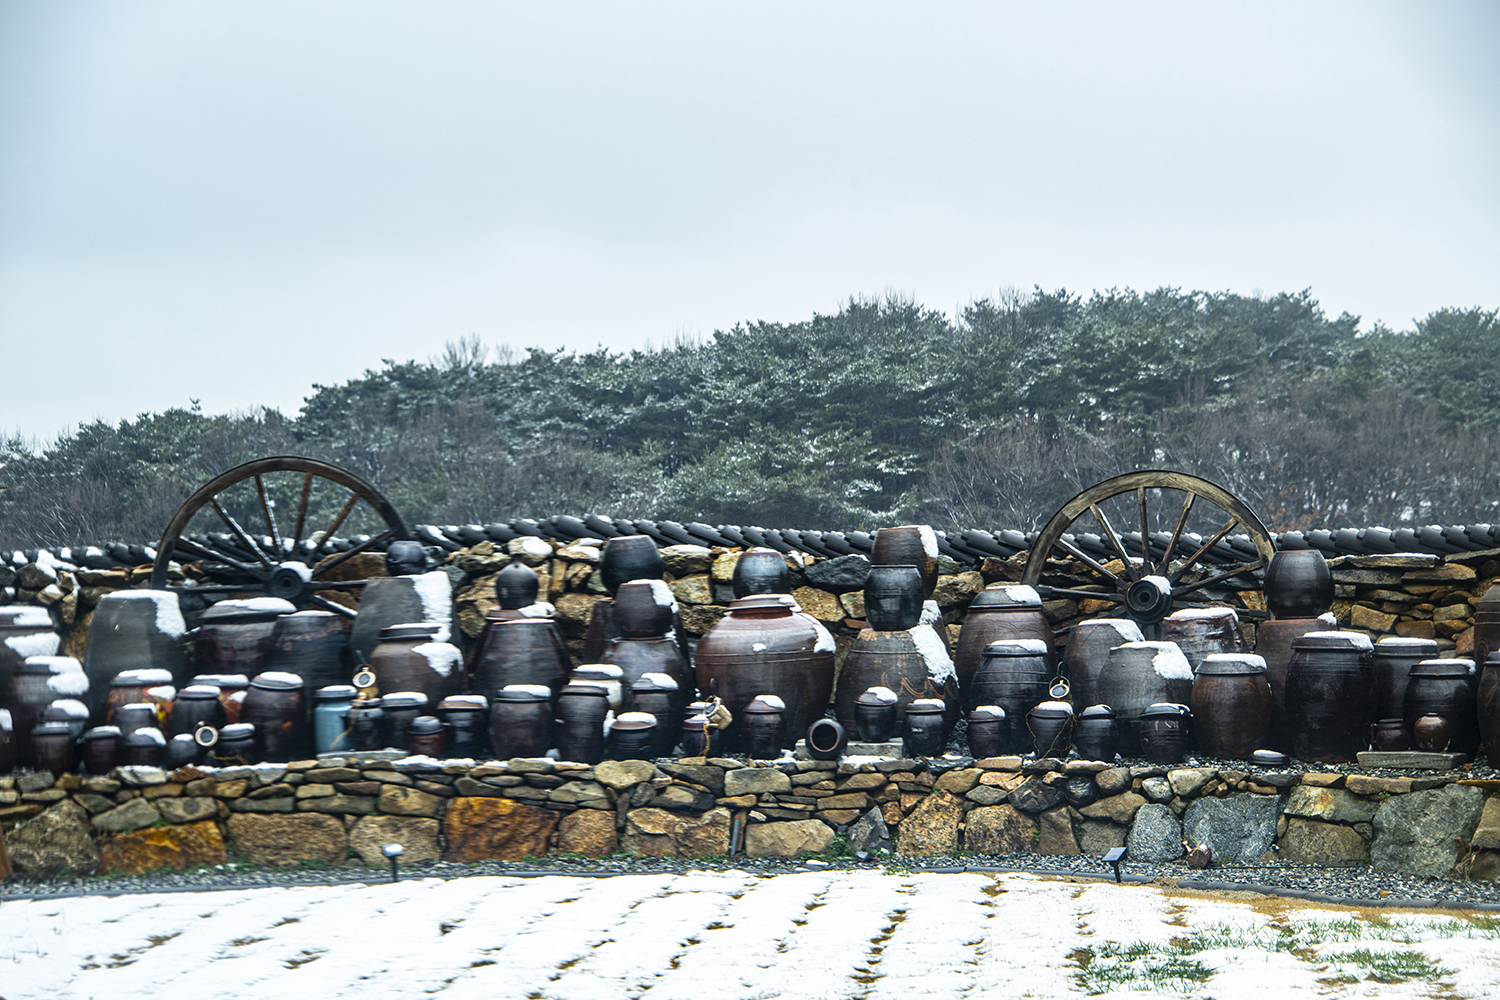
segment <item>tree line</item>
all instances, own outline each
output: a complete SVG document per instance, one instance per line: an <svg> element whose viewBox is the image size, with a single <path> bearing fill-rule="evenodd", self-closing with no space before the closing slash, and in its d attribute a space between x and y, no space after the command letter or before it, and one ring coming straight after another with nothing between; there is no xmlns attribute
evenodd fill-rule
<svg viewBox="0 0 1500 1000"><path fill-rule="evenodd" d="M835 313L793 323L747 322L704 339L627 352L491 348L470 337L425 362L390 360L341 385L318 385L295 416L264 408L225 416L178 408L117 423L85 423L42 447L13 435L0 444L0 543L7 547L153 540L188 492L228 467L265 454L292 453L324 459L373 481L410 522L456 523L579 512L785 527L852 529L917 519L945 527L1033 528L1083 486L1133 468L1172 467L1218 481L1250 503L1273 529L1491 521L1500 495L1500 323L1494 310L1443 308L1405 330L1361 329L1355 316L1328 317L1308 291L1263 297L1162 288L1147 292L1008 291L946 315L904 298L852 299Z"/></svg>

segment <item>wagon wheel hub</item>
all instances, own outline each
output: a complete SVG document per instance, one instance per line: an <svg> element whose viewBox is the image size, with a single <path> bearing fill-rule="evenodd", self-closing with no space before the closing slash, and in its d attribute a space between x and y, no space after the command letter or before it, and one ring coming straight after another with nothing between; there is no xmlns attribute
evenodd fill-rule
<svg viewBox="0 0 1500 1000"><path fill-rule="evenodd" d="M1171 612L1173 603L1171 582L1167 578L1159 576L1148 576L1128 586L1126 591L1124 605L1131 618L1140 624L1157 624Z"/></svg>
<svg viewBox="0 0 1500 1000"><path fill-rule="evenodd" d="M265 590L269 596L285 599L301 605L303 599L310 589L308 585L312 579L312 570L302 561L293 561L280 564L269 576L265 585Z"/></svg>

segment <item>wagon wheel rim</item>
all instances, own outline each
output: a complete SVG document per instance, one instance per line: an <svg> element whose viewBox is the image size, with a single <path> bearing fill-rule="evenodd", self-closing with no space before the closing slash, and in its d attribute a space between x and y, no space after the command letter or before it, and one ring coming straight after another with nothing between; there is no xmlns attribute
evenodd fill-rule
<svg viewBox="0 0 1500 1000"><path fill-rule="evenodd" d="M357 555L411 536L398 512L372 484L338 466L301 456L276 456L254 460L228 470L196 489L171 516L158 545L150 583L153 588L195 594L260 592L290 601L300 608L313 607L353 618L355 611L324 596L319 591L357 589L370 582L364 579L332 579L328 574ZM218 583L189 587L168 585L169 566L173 561L197 560L249 578L244 582ZM375 517L385 528L342 552L334 552L328 543L352 516ZM300 484L291 479L295 511L291 518L278 518L268 476L301 473ZM183 533L201 511L217 519L227 531L229 542L198 542ZM311 507L313 495L328 488L346 491L335 496L337 513L325 523ZM242 486L235 499L259 516L246 524L229 509L229 496ZM262 527L267 533L258 537L250 532ZM288 482L283 478L270 481L274 484Z"/></svg>
<svg viewBox="0 0 1500 1000"><path fill-rule="evenodd" d="M1276 548L1269 532L1251 508L1227 489L1206 479L1171 470L1140 470L1108 479L1087 488L1062 505L1042 529L1029 551L1021 582L1037 589L1044 596L1108 601L1115 607L1106 613L1130 617L1150 636L1159 635L1159 624L1168 614L1186 607L1201 607L1207 589L1240 581L1244 590L1256 572L1268 566ZM1081 563L1104 591L1049 587L1041 584L1047 558L1057 554ZM1237 529L1250 537L1257 555L1228 564L1209 562L1207 556ZM1080 520L1095 526L1112 555L1099 560L1063 537ZM1134 495L1140 538L1126 539L1138 528L1134 520L1123 535L1101 507L1107 500ZM1149 502L1153 491L1183 494L1181 504L1159 504L1170 516L1170 521L1153 521ZM1207 514L1206 505L1219 509L1206 519L1215 529L1206 536L1185 531L1193 516ZM1264 617L1264 613L1249 609L1235 609L1245 617ZM1118 574L1108 566L1117 561L1122 567Z"/></svg>

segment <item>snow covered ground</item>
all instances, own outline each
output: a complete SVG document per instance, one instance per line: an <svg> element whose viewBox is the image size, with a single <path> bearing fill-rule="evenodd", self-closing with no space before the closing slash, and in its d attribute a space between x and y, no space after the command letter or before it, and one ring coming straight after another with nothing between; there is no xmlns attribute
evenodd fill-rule
<svg viewBox="0 0 1500 1000"><path fill-rule="evenodd" d="M951 875L829 871L765 877L732 872L590 877L424 879L383 884L5 902L0 908L0 996L13 1000L48 997L396 997L705 1000L776 997L837 998L1060 997L1102 992L1228 998L1500 996L1500 920L1449 913L1376 913L1268 900L1226 900L1139 886L1051 881L1028 875Z"/></svg>

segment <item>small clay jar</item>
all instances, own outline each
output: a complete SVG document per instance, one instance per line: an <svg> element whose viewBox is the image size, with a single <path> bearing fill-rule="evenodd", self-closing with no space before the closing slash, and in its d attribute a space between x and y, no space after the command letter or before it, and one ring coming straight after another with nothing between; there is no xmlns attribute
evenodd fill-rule
<svg viewBox="0 0 1500 1000"><path fill-rule="evenodd" d="M381 749L383 745L384 719L382 699L377 698L356 699L350 706L347 722L347 741L351 749L359 751L371 751Z"/></svg>
<svg viewBox="0 0 1500 1000"><path fill-rule="evenodd" d="M240 722L241 708L249 688L249 678L243 674L198 674L192 680L193 685L212 685L220 690L220 700L225 712L225 725Z"/></svg>
<svg viewBox="0 0 1500 1000"><path fill-rule="evenodd" d="M118 728L121 736L121 747L125 746L123 740L137 730L145 728L158 728L158 723L155 705L143 702L124 705L114 711L112 721L113 725Z"/></svg>
<svg viewBox="0 0 1500 1000"><path fill-rule="evenodd" d="M1039 704L1030 710L1026 717L1027 728L1032 738L1032 747L1035 757L1039 759L1050 757L1059 758L1066 757L1070 748L1074 719L1072 707L1068 703L1060 701L1047 701Z"/></svg>
<svg viewBox="0 0 1500 1000"><path fill-rule="evenodd" d="M192 734L180 734L172 737L167 743L165 751L166 762L164 767L174 770L180 767L195 765L203 761L203 748L195 740Z"/></svg>
<svg viewBox="0 0 1500 1000"><path fill-rule="evenodd" d="M761 695L752 699L743 711L739 720L739 731L743 753L754 759L767 760L779 757L786 738L785 705L781 698L774 695Z"/></svg>
<svg viewBox="0 0 1500 1000"><path fill-rule="evenodd" d="M681 746L683 758L717 756L722 752L722 731L710 723L707 716L700 711L694 712L691 705L682 725Z"/></svg>
<svg viewBox="0 0 1500 1000"><path fill-rule="evenodd" d="M1119 727L1112 709L1107 705L1100 704L1087 707L1077 717L1074 734L1074 746L1079 758L1086 760L1113 762L1118 752L1119 738Z"/></svg>
<svg viewBox="0 0 1500 1000"><path fill-rule="evenodd" d="M496 575L495 586L499 607L505 610L518 610L537 602L539 591L539 577L537 573L520 561L520 556L512 556L512 561Z"/></svg>
<svg viewBox="0 0 1500 1000"><path fill-rule="evenodd" d="M626 689L622 668L612 664L583 664L574 669L569 682L588 683L603 688L606 692L610 711L619 714L626 709L630 692Z"/></svg>
<svg viewBox="0 0 1500 1000"><path fill-rule="evenodd" d="M70 770L74 759L75 743L68 723L61 721L40 722L33 727L31 734L31 765L35 770L51 772L55 779Z"/></svg>
<svg viewBox="0 0 1500 1000"><path fill-rule="evenodd" d="M977 707L967 715L967 742L970 753L976 760L1003 755L1009 721L1003 708L993 705L983 705Z"/></svg>
<svg viewBox="0 0 1500 1000"><path fill-rule="evenodd" d="M1413 736L1418 749L1427 752L1442 752L1447 748L1451 736L1452 728L1448 720L1438 715L1426 714L1417 719L1413 726Z"/></svg>
<svg viewBox="0 0 1500 1000"><path fill-rule="evenodd" d="M1409 750L1412 745L1411 738L1406 729L1403 718L1384 718L1371 725L1371 744L1376 751L1391 752Z"/></svg>
<svg viewBox="0 0 1500 1000"><path fill-rule="evenodd" d="M384 715L384 733L385 746L400 749L407 749L407 736L410 725L418 717L429 713L427 695L418 691L396 691L382 696L382 707Z"/></svg>
<svg viewBox="0 0 1500 1000"><path fill-rule="evenodd" d="M603 760L605 734L604 725L610 710L608 691L603 687L589 682L576 682L565 685L557 700L555 741L560 760L592 765Z"/></svg>
<svg viewBox="0 0 1500 1000"><path fill-rule="evenodd" d="M311 747L308 707L302 678L292 673L267 671L256 676L251 682L241 714L242 720L256 725L257 753L262 761L291 761L305 758Z"/></svg>
<svg viewBox="0 0 1500 1000"><path fill-rule="evenodd" d="M409 723L406 733L406 742L409 752L414 755L423 755L437 759L444 759L446 741L443 723L437 718L430 715L419 715Z"/></svg>
<svg viewBox="0 0 1500 1000"><path fill-rule="evenodd" d="M658 724L655 716L644 712L628 712L622 714L612 721L608 740L609 756L616 760L650 760L656 757L657 732Z"/></svg>
<svg viewBox="0 0 1500 1000"><path fill-rule="evenodd" d="M252 723L241 722L227 725L219 731L219 737L210 754L215 764L222 766L255 763L256 726Z"/></svg>
<svg viewBox="0 0 1500 1000"><path fill-rule="evenodd" d="M126 737L124 743L124 764L134 766L164 767L166 758L166 739L158 728L151 727L136 730Z"/></svg>
<svg viewBox="0 0 1500 1000"><path fill-rule="evenodd" d="M220 697L220 689L216 686L193 684L178 692L169 722L168 736L188 735L189 739L201 723L219 728L228 723Z"/></svg>
<svg viewBox="0 0 1500 1000"><path fill-rule="evenodd" d="M517 684L504 686L491 702L490 727L491 741L497 758L503 760L518 757L542 757L553 745L553 715L551 703L551 689L547 685Z"/></svg>
<svg viewBox="0 0 1500 1000"><path fill-rule="evenodd" d="M946 728L944 724L945 703L939 699L916 699L907 708L904 730L905 751L908 755L928 757L941 755L946 742Z"/></svg>
<svg viewBox="0 0 1500 1000"><path fill-rule="evenodd" d="M97 776L105 775L118 764L121 747L121 734L117 726L99 726L87 730L84 734L81 746L81 755L83 767L86 773Z"/></svg>
<svg viewBox="0 0 1500 1000"><path fill-rule="evenodd" d="M448 739L448 752L451 757L458 758L486 759L488 752L488 722L489 706L487 699L481 695L451 695L437 705L437 715L445 723Z"/></svg>
<svg viewBox="0 0 1500 1000"><path fill-rule="evenodd" d="M844 727L834 719L825 718L816 720L809 726L805 738L805 746L808 754L812 759L828 761L840 759L848 741Z"/></svg>
<svg viewBox="0 0 1500 1000"><path fill-rule="evenodd" d="M736 562L731 581L732 591L736 599L753 595L790 593L790 571L783 555L774 549L757 546L742 553Z"/></svg>
<svg viewBox="0 0 1500 1000"><path fill-rule="evenodd" d="M664 673L646 673L637 678L631 688L631 711L652 715L657 721L653 734L652 759L670 755L679 738L679 732L675 726L664 724L662 720L674 719L674 707L680 698L680 689L675 679Z"/></svg>
<svg viewBox="0 0 1500 1000"><path fill-rule="evenodd" d="M0 774L8 773L15 768L16 757L16 743L13 720L10 711L4 708L0 708Z"/></svg>
<svg viewBox="0 0 1500 1000"><path fill-rule="evenodd" d="M856 699L854 711L856 733L861 741L875 743L889 741L895 733L899 719L897 694L887 687L876 686L867 689Z"/></svg>
<svg viewBox="0 0 1500 1000"><path fill-rule="evenodd" d="M1144 710L1140 717L1140 741L1143 755L1149 763L1168 764L1180 763L1184 758L1191 735L1190 723L1191 713L1188 706L1178 703L1153 703Z"/></svg>

